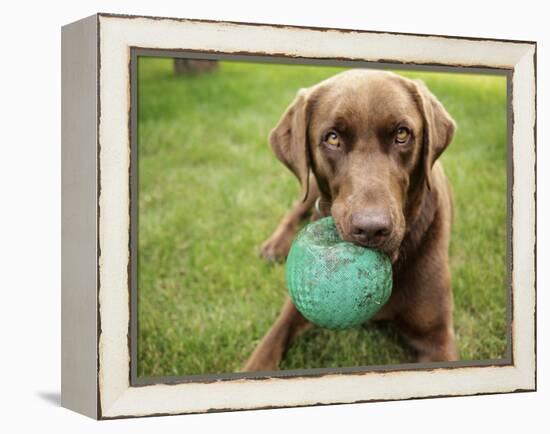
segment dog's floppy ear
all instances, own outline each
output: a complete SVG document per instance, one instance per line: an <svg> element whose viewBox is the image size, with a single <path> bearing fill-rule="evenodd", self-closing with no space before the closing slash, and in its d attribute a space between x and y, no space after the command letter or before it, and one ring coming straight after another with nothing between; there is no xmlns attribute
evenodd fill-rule
<svg viewBox="0 0 550 434"><path fill-rule="evenodd" d="M414 95L416 99L423 117L423 135L422 158L424 166L424 171L428 189L431 189L431 170L433 165L437 159L448 146L452 140L456 127L456 123L438 100L427 88L422 81L415 81L415 86Z"/></svg>
<svg viewBox="0 0 550 434"><path fill-rule="evenodd" d="M269 142L277 158L287 166L294 174L298 179L301 185L303 201L307 198L309 190L309 175L310 167L309 154L307 142L307 101L308 89L301 89L294 100L287 109L269 136Z"/></svg>

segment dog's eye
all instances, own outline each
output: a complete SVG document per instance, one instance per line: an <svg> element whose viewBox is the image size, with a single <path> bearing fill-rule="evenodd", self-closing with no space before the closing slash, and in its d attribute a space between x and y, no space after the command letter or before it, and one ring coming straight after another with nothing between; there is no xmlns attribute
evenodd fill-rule
<svg viewBox="0 0 550 434"><path fill-rule="evenodd" d="M332 131L330 131L325 135L324 142L330 147L339 149L341 145L340 137L339 136L336 132Z"/></svg>
<svg viewBox="0 0 550 434"><path fill-rule="evenodd" d="M397 129L395 137L396 142L401 143L406 143L408 140L410 136L410 130L405 127L401 127Z"/></svg>

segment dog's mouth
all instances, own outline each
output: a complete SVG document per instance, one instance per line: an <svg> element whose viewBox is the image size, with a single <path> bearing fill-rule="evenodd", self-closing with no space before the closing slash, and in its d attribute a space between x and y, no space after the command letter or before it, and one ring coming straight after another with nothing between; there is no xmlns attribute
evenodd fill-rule
<svg viewBox="0 0 550 434"><path fill-rule="evenodd" d="M339 235L341 239L345 241L350 242L361 247L374 249L384 253L389 257L392 264L396 262L399 257L401 241L401 237L392 234L386 241L379 245L373 245L369 243L359 241L353 238L348 232L343 229L341 224L334 218L335 225Z"/></svg>

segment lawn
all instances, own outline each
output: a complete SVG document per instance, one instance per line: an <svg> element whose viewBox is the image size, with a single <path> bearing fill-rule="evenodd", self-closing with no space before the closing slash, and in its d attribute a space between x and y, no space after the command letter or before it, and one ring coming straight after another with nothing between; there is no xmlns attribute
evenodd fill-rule
<svg viewBox="0 0 550 434"><path fill-rule="evenodd" d="M228 373L238 371L276 317L286 295L283 264L268 264L258 257L259 245L268 237L299 192L297 181L272 154L265 138L300 87L309 86L338 72L339 68L222 62L218 71L195 76L174 76L170 59L140 58L138 92L139 201L138 372L139 377ZM454 188L456 208L451 247L457 342L462 360L495 359L506 355L506 79L498 76L407 72L407 76L423 79L459 124L455 139L441 159ZM296 340L288 352L281 369L360 366L412 362L416 357L391 326L370 325L346 331L330 331L314 327Z"/></svg>

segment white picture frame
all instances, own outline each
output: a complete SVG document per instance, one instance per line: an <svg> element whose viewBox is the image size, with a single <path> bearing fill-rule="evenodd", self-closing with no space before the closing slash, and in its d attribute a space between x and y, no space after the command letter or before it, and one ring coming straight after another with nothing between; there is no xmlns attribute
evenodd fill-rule
<svg viewBox="0 0 550 434"><path fill-rule="evenodd" d="M528 391L536 390L535 314L536 310L535 252L536 242L536 187L536 44L532 42L376 32L98 14L63 27L62 39L62 406L98 419L357 402ZM386 68L407 67L430 69L460 68L471 70L497 70L508 74L511 124L509 166L511 247L509 263L511 285L510 316L510 357L502 363L479 364L471 363L400 366L390 369L370 369L261 376L245 373L224 378L137 384L132 373L132 298L130 266L132 155L131 151L132 57L136 49L210 56L285 58L303 61L338 61L372 63Z"/></svg>

